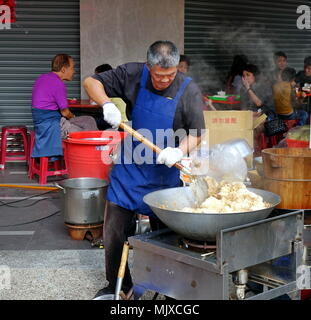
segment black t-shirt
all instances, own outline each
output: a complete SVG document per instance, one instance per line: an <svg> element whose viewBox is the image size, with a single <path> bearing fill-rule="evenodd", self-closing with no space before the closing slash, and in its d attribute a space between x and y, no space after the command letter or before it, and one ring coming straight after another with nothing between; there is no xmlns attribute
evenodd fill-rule
<svg viewBox="0 0 311 320"><path fill-rule="evenodd" d="M304 70L300 71L296 74L295 81L295 82L300 85L298 86L302 88L303 87L305 83L311 83L311 76L306 76L304 71L302 71Z"/></svg>
<svg viewBox="0 0 311 320"><path fill-rule="evenodd" d="M135 104L139 89L144 63L128 63L119 66L115 69L104 72L99 74L93 75L93 78L99 80L104 86L106 93L110 98L115 97L119 97L123 99L127 106L126 111L128 119L131 120L132 111ZM204 104L201 91L197 85L192 80L186 88L177 105L173 125L173 130L185 129L188 133L190 129L198 129L198 135L200 135L200 130L205 128L203 112L203 106ZM174 98L186 77L183 73L178 72L172 84L167 89L160 91L154 89L149 74L145 88L156 94L166 97Z"/></svg>

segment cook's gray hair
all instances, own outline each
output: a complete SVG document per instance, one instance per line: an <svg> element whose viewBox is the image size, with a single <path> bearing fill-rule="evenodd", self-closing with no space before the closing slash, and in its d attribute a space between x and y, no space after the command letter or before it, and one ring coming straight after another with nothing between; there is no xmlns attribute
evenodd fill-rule
<svg viewBox="0 0 311 320"><path fill-rule="evenodd" d="M147 52L147 63L150 67L151 69L154 65L158 65L162 68L168 68L177 66L179 64L180 56L179 51L175 44L169 41L155 41L149 48Z"/></svg>

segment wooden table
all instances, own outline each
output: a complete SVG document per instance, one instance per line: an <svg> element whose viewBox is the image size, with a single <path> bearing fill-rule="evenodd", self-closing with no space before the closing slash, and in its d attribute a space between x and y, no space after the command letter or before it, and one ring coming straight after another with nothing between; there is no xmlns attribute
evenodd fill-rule
<svg viewBox="0 0 311 320"><path fill-rule="evenodd" d="M90 108L97 109L102 107L99 105L95 105L90 103L88 99L76 100L72 100L68 99L68 107L71 108Z"/></svg>
<svg viewBox="0 0 311 320"><path fill-rule="evenodd" d="M101 117L102 113L102 107L99 105L95 105L90 103L88 99L76 100L72 100L68 99L68 107L72 113L74 113L76 116L89 115L93 116L100 115Z"/></svg>

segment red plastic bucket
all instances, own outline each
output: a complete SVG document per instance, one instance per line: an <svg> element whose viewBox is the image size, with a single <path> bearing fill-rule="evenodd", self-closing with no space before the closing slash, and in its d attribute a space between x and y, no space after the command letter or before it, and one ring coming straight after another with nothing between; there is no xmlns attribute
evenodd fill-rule
<svg viewBox="0 0 311 320"><path fill-rule="evenodd" d="M311 298L311 290L309 289L307 290L301 290L301 300L310 300Z"/></svg>
<svg viewBox="0 0 311 320"><path fill-rule="evenodd" d="M65 146L65 156L67 164L68 174L69 178L92 177L103 179L109 182L109 174L113 163L110 155L116 150L118 145L125 137L126 133L117 131L110 131L88 131L74 132L69 134L68 138L64 140Z"/></svg>
<svg viewBox="0 0 311 320"><path fill-rule="evenodd" d="M303 141L291 139L286 139L286 142L288 147L299 148L308 148L309 146L309 141Z"/></svg>

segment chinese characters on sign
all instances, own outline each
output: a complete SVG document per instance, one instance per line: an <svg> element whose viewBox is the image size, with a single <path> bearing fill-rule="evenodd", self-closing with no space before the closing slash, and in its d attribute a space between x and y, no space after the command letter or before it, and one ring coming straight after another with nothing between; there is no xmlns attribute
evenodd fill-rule
<svg viewBox="0 0 311 320"><path fill-rule="evenodd" d="M212 118L212 123L217 124L237 124L237 118L227 117L225 118Z"/></svg>

